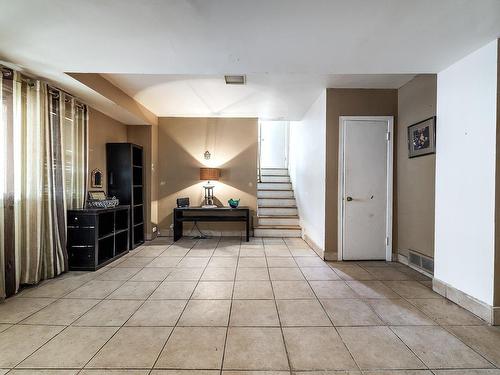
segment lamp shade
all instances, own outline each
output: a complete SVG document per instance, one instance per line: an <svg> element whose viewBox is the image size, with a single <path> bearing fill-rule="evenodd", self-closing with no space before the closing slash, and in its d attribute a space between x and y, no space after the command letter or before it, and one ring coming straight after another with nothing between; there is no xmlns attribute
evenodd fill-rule
<svg viewBox="0 0 500 375"><path fill-rule="evenodd" d="M219 180L220 176L220 169L216 168L200 168L200 180L215 181Z"/></svg>

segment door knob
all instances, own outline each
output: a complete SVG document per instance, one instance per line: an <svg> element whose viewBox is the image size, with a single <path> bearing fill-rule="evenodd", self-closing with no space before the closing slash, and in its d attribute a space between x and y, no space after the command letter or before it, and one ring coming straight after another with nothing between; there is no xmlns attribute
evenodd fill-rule
<svg viewBox="0 0 500 375"><path fill-rule="evenodd" d="M347 195L346 200L349 202L353 200L353 198L349 196L348 196Z"/></svg>

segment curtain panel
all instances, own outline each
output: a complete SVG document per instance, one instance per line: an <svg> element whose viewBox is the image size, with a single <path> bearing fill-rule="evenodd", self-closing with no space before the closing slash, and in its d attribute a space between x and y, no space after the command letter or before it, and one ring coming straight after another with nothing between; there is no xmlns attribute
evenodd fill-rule
<svg viewBox="0 0 500 375"><path fill-rule="evenodd" d="M0 127L1 140L12 147L12 152L7 151L0 154L0 162L7 166L0 169L0 184L4 184L0 198L3 213L0 217L0 232L13 238L12 242L4 241L0 256L4 263L2 270L3 287L0 280L0 295L10 295L16 292L22 284L35 284L44 279L55 277L69 268L66 247L66 209L83 207L84 203L86 182L87 108L69 95L59 90L49 87L44 82L29 79L14 71L14 78L12 82L12 108L8 108L8 102L2 110L3 120ZM15 283L12 290L13 272ZM8 210L13 205L13 214ZM12 116L11 127L8 117Z"/></svg>

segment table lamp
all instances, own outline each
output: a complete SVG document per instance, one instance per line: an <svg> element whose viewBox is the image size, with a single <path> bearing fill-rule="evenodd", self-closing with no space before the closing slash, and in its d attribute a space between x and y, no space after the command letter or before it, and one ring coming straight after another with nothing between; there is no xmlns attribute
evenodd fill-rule
<svg viewBox="0 0 500 375"><path fill-rule="evenodd" d="M218 207L214 204L214 198L213 191L214 187L211 183L211 181L215 181L219 180L220 176L220 169L216 168L200 168L200 180L204 180L208 182L203 186L204 190L204 202L201 208L214 208Z"/></svg>

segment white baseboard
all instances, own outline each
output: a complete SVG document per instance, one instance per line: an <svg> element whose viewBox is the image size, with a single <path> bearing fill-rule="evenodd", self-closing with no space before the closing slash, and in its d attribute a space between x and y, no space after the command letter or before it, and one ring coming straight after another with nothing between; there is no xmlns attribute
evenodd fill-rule
<svg viewBox="0 0 500 375"><path fill-rule="evenodd" d="M320 258L324 259L324 250L311 239L306 235L308 234L303 234L302 238L317 254Z"/></svg>

